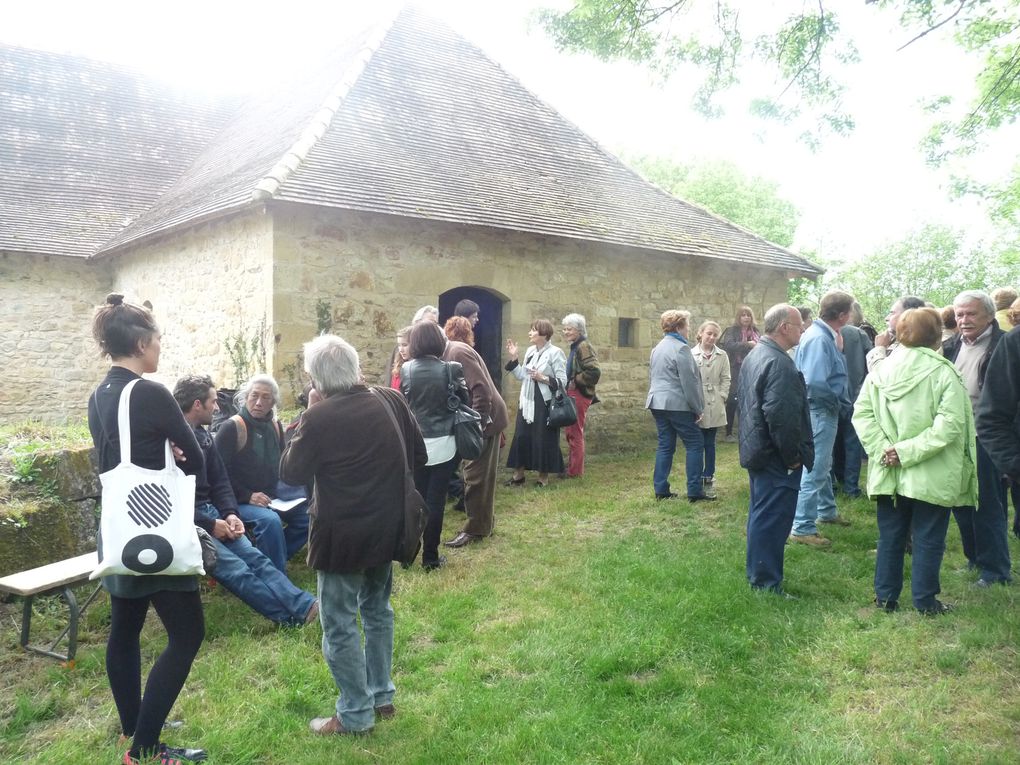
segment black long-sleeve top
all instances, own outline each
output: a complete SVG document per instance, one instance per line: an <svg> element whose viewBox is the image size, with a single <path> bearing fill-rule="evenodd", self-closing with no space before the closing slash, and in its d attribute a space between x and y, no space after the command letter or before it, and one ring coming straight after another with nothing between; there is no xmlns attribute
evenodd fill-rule
<svg viewBox="0 0 1020 765"><path fill-rule="evenodd" d="M205 455L205 471L196 478L196 507L211 504L218 510L221 517L225 519L229 514L237 514L238 504L226 468L220 455L214 444L212 435L202 426L194 426L193 430L200 447Z"/></svg>
<svg viewBox="0 0 1020 765"><path fill-rule="evenodd" d="M118 407L123 388L134 379L141 380L133 387L129 407L132 463L144 468L157 470L165 468L165 441L169 439L182 450L186 460L178 466L187 474L203 474L205 460L194 434L173 397L163 385L143 379L125 367L113 366L90 398L88 408L88 421L101 472L110 470L120 463L121 454L118 424ZM114 596L127 598L142 597L161 590L195 590L198 584L194 576L117 576L103 577L104 586Z"/></svg>

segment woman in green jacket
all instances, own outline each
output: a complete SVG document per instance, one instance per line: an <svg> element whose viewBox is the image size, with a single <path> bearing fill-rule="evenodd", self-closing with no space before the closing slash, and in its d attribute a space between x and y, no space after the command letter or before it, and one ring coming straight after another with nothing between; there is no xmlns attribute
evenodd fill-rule
<svg viewBox="0 0 1020 765"><path fill-rule="evenodd" d="M968 396L957 369L937 352L941 339L941 319L934 309L921 308L904 311L895 328L902 350L874 369L866 379L856 403L852 421L869 459L867 494L876 499L879 536L875 578L876 605L888 611L896 610L903 583L903 564L907 539L913 537L911 589L914 606L924 614L944 614L952 608L935 597L940 591L939 577L951 507L976 504L975 426Z"/></svg>

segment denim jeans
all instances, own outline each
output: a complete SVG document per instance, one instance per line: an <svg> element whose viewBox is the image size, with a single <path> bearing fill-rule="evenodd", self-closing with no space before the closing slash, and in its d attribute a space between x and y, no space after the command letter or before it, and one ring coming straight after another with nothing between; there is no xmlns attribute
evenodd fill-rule
<svg viewBox="0 0 1020 765"><path fill-rule="evenodd" d="M653 478L653 484L656 495L662 496L670 493L669 476L671 472L678 434L686 449L686 463L687 497L695 497L703 495L702 479L704 440L701 429L695 424L695 415L688 411L674 411L651 409L658 430L658 441Z"/></svg>
<svg viewBox="0 0 1020 765"><path fill-rule="evenodd" d="M799 536L817 534L816 520L836 518L837 513L831 479L832 453L839 418L836 414L821 410L811 409L810 414L814 441L815 459L812 470L803 472L792 533Z"/></svg>
<svg viewBox="0 0 1020 765"><path fill-rule="evenodd" d="M940 588L939 573L943 557L950 513L948 508L905 497L878 496L877 501L877 521L879 534L874 585L876 597L882 601L898 601L903 585L904 556L907 542L912 538L911 587L914 607L921 610L934 608Z"/></svg>
<svg viewBox="0 0 1020 765"><path fill-rule="evenodd" d="M391 679L394 626L394 616L390 601L392 585L392 564L388 563L350 573L318 572L318 585L323 656L340 691L336 704L336 714L346 729L353 731L369 730L374 724L374 708L392 703L395 687ZM359 612L364 633L364 648L357 622Z"/></svg>
<svg viewBox="0 0 1020 765"><path fill-rule="evenodd" d="M844 451L844 464L842 480L842 491L849 496L857 496L861 495L860 480L860 475L863 458L863 449L852 423L849 415L841 419L840 427L842 431Z"/></svg>
<svg viewBox="0 0 1020 765"><path fill-rule="evenodd" d="M783 579L785 546L792 527L801 477L802 467L791 471L776 466L760 470L748 470L750 485L750 499L747 532L746 574L752 588L780 591Z"/></svg>
<svg viewBox="0 0 1020 765"><path fill-rule="evenodd" d="M716 463L716 442L718 427L712 428L702 429L704 445L703 477L707 479L714 478Z"/></svg>
<svg viewBox="0 0 1020 765"><path fill-rule="evenodd" d="M438 550L443 524L445 507L450 478L459 461L456 456L447 462L423 467L416 469L414 475L415 487L425 500L428 510L422 545L422 562L428 564L436 563L439 557Z"/></svg>
<svg viewBox="0 0 1020 765"><path fill-rule="evenodd" d="M269 508L247 504L239 505L238 516L254 533L258 547L272 562L279 571L286 573L286 562L303 547L307 544L309 523L308 504L306 501L283 514Z"/></svg>
<svg viewBox="0 0 1020 765"><path fill-rule="evenodd" d="M982 579L994 583L1011 581L1011 562L1008 541L1008 511L1005 487L1001 472L995 466L979 440L977 446L978 508L964 507L952 508L959 527L964 554L972 566L978 568Z"/></svg>
<svg viewBox="0 0 1020 765"><path fill-rule="evenodd" d="M252 545L246 537L242 536L235 540L227 541L216 539L217 561L213 577L229 591L257 612L274 622L281 624L301 625L314 601L314 596L293 584L288 577L277 569L266 555ZM213 520L219 519L219 514L215 507L207 504L196 511L200 516Z"/></svg>

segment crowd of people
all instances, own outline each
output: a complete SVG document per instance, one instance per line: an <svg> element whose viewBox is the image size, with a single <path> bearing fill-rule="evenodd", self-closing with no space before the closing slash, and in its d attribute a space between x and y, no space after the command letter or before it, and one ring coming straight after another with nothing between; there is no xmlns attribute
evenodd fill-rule
<svg viewBox="0 0 1020 765"><path fill-rule="evenodd" d="M129 410L132 463L151 469L162 468L165 441L173 442L182 471L196 477L195 524L212 535L219 559L213 577L254 610L280 625L322 624L324 657L340 691L333 714L309 723L320 734L360 734L393 715L391 569L403 521L404 487L392 478L409 470L427 509L421 552L422 569L432 573L447 563L440 547L460 548L487 539L494 531L494 499L509 412L484 360L473 347L480 308L464 299L441 328L437 308L425 305L399 333L380 386L367 386L356 349L333 334L315 338L304 347L307 407L288 427L279 422L280 389L273 377L262 373L248 380L237 396L238 411L210 431L218 406L217 390L209 376L185 375L172 390L140 377L158 370L161 336L150 311L113 294L95 316L93 335L113 365L89 401L89 424L104 473L119 463L118 402L126 385L137 380ZM879 534L874 585L876 606L891 612L899 608L905 554L912 552L911 593L914 607L927 615L952 610L937 598L949 518L955 516L977 587L1009 584L1012 578L1007 535L1006 477L1020 484L1020 443L1014 423L1020 400L1020 334L1003 332L996 311L1012 325L1020 323L1020 301L1012 290L962 292L948 312L909 295L894 301L881 334L866 324L852 295L834 289L822 298L817 315L782 303L768 309L760 329L749 306L740 306L731 327L703 320L691 342L689 311L669 310L661 315L662 340L651 350L647 404L659 434L652 479L656 500L679 500L669 480L678 439L685 448L685 496L691 503L715 500L716 435L739 441L740 462L750 477L746 572L751 587L784 595L784 550L789 542L824 549L833 543L819 527L851 525L836 509L836 491L859 497L862 460L868 460L866 492L876 503ZM123 762L198 760L205 752L168 746L158 741L163 723L189 672L205 631L195 576L105 576L112 606L106 667L128 749ZM602 374L583 316L572 312L560 321L566 352L553 342L554 326L547 318L531 322L526 348L508 338L506 371L520 382L515 429L506 453L507 485L540 487L584 474L584 424ZM139 634L151 604L170 638L142 690ZM478 412L483 433L480 455L462 460L453 434L454 410L463 406ZM307 545L308 565L317 572L317 593L305 592L287 577L287 561ZM574 402L577 422L562 428L548 424L548 410L562 392ZM466 521L444 544L442 536L447 499L454 496ZM568 455L561 452L560 429L565 431Z"/></svg>

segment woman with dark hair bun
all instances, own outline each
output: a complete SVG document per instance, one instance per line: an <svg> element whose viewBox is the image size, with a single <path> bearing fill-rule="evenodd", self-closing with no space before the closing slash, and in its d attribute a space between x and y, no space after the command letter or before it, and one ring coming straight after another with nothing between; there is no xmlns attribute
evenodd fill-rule
<svg viewBox="0 0 1020 765"><path fill-rule="evenodd" d="M187 677L204 636L204 618L196 576L151 575L128 576L114 575L101 579L111 601L111 622L106 654L107 673L121 723L122 737L133 739L123 761L127 765L143 762L179 765L182 759L205 759L204 751L172 748L158 741L163 725ZM121 459L118 431L118 407L123 389L134 380L129 409L132 464L157 471L165 466L165 442L169 439L180 451L181 470L192 475L204 470L204 456L178 404L164 386L140 377L157 371L161 348L160 331L147 308L124 302L122 294L110 294L93 319L93 334L103 354L110 357L113 365L88 402L88 419L101 473L114 469ZM151 603L169 637L167 646L154 663L142 693L140 635ZM212 523L196 517L196 523L212 533Z"/></svg>

